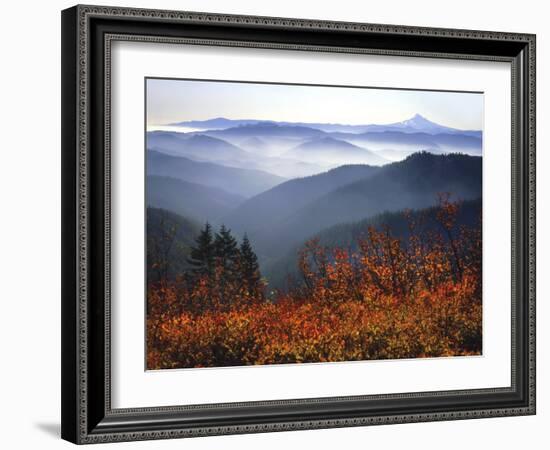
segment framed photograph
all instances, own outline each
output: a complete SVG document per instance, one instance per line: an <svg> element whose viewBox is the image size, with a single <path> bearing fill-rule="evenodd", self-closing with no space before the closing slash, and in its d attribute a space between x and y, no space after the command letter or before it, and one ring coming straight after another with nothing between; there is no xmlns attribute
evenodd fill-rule
<svg viewBox="0 0 550 450"><path fill-rule="evenodd" d="M76 6L62 12L62 227L62 437L78 444L535 414L535 35L89 6Z"/></svg>

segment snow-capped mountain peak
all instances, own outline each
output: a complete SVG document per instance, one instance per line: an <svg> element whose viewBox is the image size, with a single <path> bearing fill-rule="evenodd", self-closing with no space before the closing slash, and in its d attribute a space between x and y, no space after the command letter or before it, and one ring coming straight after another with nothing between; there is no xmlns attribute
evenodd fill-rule
<svg viewBox="0 0 550 450"><path fill-rule="evenodd" d="M429 120L417 113L412 118L393 124L394 127L399 128L407 128L416 130L420 132L433 132L450 130L450 128L440 125Z"/></svg>

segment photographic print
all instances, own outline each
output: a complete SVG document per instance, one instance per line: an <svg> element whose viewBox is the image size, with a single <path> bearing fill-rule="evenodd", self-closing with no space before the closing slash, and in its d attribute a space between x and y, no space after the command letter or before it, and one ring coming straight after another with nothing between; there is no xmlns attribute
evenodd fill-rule
<svg viewBox="0 0 550 450"><path fill-rule="evenodd" d="M147 370L469 356L482 355L482 187L483 93L423 90L176 79L149 78L145 79L146 186L146 366Z"/></svg>

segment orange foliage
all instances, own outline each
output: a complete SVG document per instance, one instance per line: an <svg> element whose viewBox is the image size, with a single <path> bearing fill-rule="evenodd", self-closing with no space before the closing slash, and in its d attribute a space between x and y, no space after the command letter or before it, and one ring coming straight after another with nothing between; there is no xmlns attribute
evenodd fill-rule
<svg viewBox="0 0 550 450"><path fill-rule="evenodd" d="M455 229L455 219L460 205L449 201L449 196L441 196L437 217L442 232L421 232L409 214L409 236L406 240L393 237L387 228L379 230L372 228L357 242L357 251L353 252L339 248L325 248L315 239L308 241L298 255L298 265L304 282L287 293L278 292L274 299L266 300L263 295L252 296L237 285L220 287L221 274L218 267L211 278L201 277L193 282L160 283L149 288L147 329L148 341L147 366L151 369L363 360L450 356L480 354L482 317L481 286L481 227Z"/></svg>

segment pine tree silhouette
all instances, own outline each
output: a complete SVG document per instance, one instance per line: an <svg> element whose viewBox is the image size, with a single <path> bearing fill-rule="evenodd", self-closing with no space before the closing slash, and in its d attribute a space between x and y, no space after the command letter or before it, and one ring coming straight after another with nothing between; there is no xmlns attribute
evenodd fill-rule
<svg viewBox="0 0 550 450"><path fill-rule="evenodd" d="M240 284L238 269L240 254L236 239L231 235L231 231L222 224L219 231L216 235L214 240L216 276L217 288L219 297L222 304L229 304L234 299Z"/></svg>
<svg viewBox="0 0 550 450"><path fill-rule="evenodd" d="M254 252L246 233L245 232L240 248L240 263L241 281L247 294L254 297L261 296L262 287L260 282L261 278L257 256Z"/></svg>
<svg viewBox="0 0 550 450"><path fill-rule="evenodd" d="M207 275L211 275L214 269L215 255L215 248L211 225L207 221L203 230L202 229L199 235L195 240L196 246L192 247L188 261L191 266L193 266L192 271L196 274Z"/></svg>
<svg viewBox="0 0 550 450"><path fill-rule="evenodd" d="M240 295L245 294L250 298L257 300L264 299L264 294L258 260L246 233L240 246L230 230L223 223L218 232L213 235L211 225L207 222L195 240L196 244L191 250L188 262L192 267L189 280L193 282L203 277L207 277L210 291L212 295L217 296L222 304L228 305Z"/></svg>
<svg viewBox="0 0 550 450"><path fill-rule="evenodd" d="M214 248L217 266L221 267L226 279L233 279L236 274L240 253L235 239L231 234L231 230L227 228L222 224L219 231L216 235L214 241Z"/></svg>

